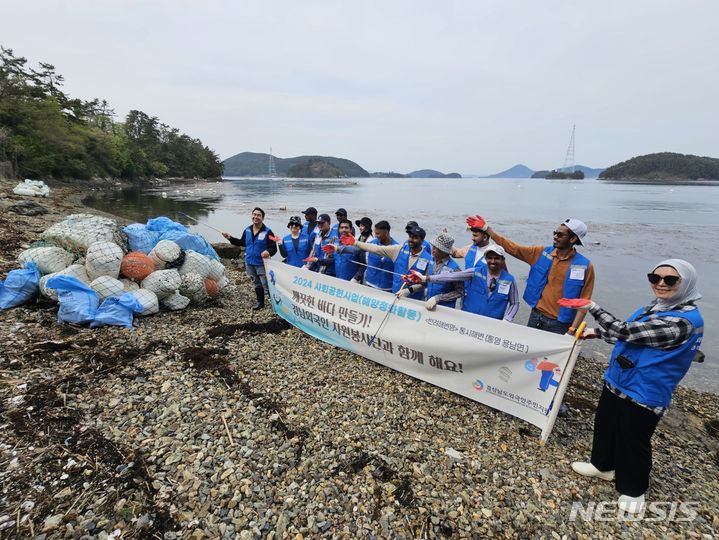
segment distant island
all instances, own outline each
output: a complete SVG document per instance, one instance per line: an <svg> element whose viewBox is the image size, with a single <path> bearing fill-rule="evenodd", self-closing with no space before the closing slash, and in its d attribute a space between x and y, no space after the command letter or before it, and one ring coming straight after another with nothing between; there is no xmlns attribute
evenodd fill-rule
<svg viewBox="0 0 719 540"><path fill-rule="evenodd" d="M667 152L638 156L610 167L600 174L599 179L674 180L719 180L719 159L715 158Z"/></svg>
<svg viewBox="0 0 719 540"><path fill-rule="evenodd" d="M584 172L580 170L571 171L555 170L551 170L553 171L548 171L544 178L549 179L584 179L585 177ZM531 177L536 178L536 176L534 175Z"/></svg>
<svg viewBox="0 0 719 540"><path fill-rule="evenodd" d="M347 159L325 156L312 156L307 155L288 158L281 158L274 156L274 162L276 173L280 176L287 176L290 169L297 165L307 165L309 161L319 160L336 168L341 172L340 176L349 177L369 177L370 173L356 163ZM224 176L268 176L270 155L265 153L242 152L224 160Z"/></svg>
<svg viewBox="0 0 719 540"><path fill-rule="evenodd" d="M424 169L411 172L406 176L414 178L463 178L459 173L451 173L445 174L433 169Z"/></svg>
<svg viewBox="0 0 719 540"><path fill-rule="evenodd" d="M540 170L536 171L522 164L518 164L508 169L485 177L486 178L547 178L551 175L551 178L597 178L604 168L593 168L582 165L576 165L574 168L576 173L570 173L562 168L558 168L551 170ZM582 173L582 176L577 175L578 171ZM570 176L574 174L577 176Z"/></svg>
<svg viewBox="0 0 719 540"><path fill-rule="evenodd" d="M299 178L303 177L310 178L341 178L346 176L341 169L321 159L308 159L310 160L294 165L287 170L287 177Z"/></svg>
<svg viewBox="0 0 719 540"><path fill-rule="evenodd" d="M372 172L371 174L370 172L370 177L377 178L406 178L409 176L404 174L395 172Z"/></svg>

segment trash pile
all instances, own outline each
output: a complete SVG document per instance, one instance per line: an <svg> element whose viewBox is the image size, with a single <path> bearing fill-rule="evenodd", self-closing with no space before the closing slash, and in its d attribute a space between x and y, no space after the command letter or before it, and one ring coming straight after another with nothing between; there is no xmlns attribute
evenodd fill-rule
<svg viewBox="0 0 719 540"><path fill-rule="evenodd" d="M25 179L24 181L17 184L13 190L13 194L28 196L37 196L48 197L50 193L50 188L42 181L38 181L29 179Z"/></svg>
<svg viewBox="0 0 719 540"><path fill-rule="evenodd" d="M198 234L190 233L186 227L165 217L151 218L146 224L134 223L122 229L111 219L89 214L73 214L45 230L38 241L17 257L23 268L10 271L4 283L0 280L0 309L9 309L39 297L59 303L58 321L94 326L108 325L132 327L134 315L146 316L165 310L181 310L192 304L198 305L217 297L229 283L224 274L225 268L210 243Z"/></svg>

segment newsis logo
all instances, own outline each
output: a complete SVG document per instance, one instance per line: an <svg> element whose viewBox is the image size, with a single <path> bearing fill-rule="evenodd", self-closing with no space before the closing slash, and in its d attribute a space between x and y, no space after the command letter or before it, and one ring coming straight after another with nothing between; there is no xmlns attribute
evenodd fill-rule
<svg viewBox="0 0 719 540"><path fill-rule="evenodd" d="M479 379L476 379L474 383L473 384L474 389L478 391L482 391L484 390L484 386L483 382Z"/></svg>
<svg viewBox="0 0 719 540"><path fill-rule="evenodd" d="M580 519L587 521L612 522L618 521L625 522L692 522L698 515L699 502L655 501L647 503L639 513L627 513L619 507L616 501L605 501L599 502L591 501L585 506L580 502L573 502L569 519L570 523Z"/></svg>

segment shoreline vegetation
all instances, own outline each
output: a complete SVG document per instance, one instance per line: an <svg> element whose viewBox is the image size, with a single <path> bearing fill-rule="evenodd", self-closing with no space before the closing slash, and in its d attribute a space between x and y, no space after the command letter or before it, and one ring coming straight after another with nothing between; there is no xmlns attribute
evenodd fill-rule
<svg viewBox="0 0 719 540"><path fill-rule="evenodd" d="M654 440L654 463L647 500L663 503L664 516L648 512L639 522L617 519L614 485L573 475L569 463L590 456L594 412L601 390L602 362L580 357L565 399L570 412L559 419L547 444L539 445L539 430L519 420L317 340L288 325L270 310L251 312L252 291L241 262L223 259L235 288L215 302L192 310L137 319L133 331L112 327L92 329L56 324L56 307L42 302L0 312L0 424L3 436L0 446L0 536L53 538L100 537L118 530L126 537L203 538L509 538L707 538L719 531L719 404L716 396L680 386ZM82 206L87 183L53 182L50 198L31 201L47 211L38 215L15 213L24 197L11 194L15 181L0 180L0 275L17 266L14 258L48 226L75 212L100 213ZM607 505L599 520L571 517L573 503L588 509L604 500ZM697 515L691 521L675 507L690 501ZM667 518L674 503L675 519Z"/></svg>

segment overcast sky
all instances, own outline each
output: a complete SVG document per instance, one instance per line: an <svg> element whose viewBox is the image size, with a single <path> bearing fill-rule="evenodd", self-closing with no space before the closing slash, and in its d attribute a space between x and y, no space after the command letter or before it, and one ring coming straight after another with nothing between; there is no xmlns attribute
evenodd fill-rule
<svg viewBox="0 0 719 540"><path fill-rule="evenodd" d="M633 0L584 2L551 0L535 1L302 1L262 1L0 0L1 23L0 44L32 62L49 61L65 79L65 91L74 97L107 99L121 119L130 109L139 109L201 140L224 159L242 151L269 152L284 158L308 153L349 158L370 171L399 171L432 168L446 172L493 173L521 162L534 169L562 167L572 127L576 123L576 163L602 168L640 154L669 151L719 157L719 59L719 1Z"/></svg>

